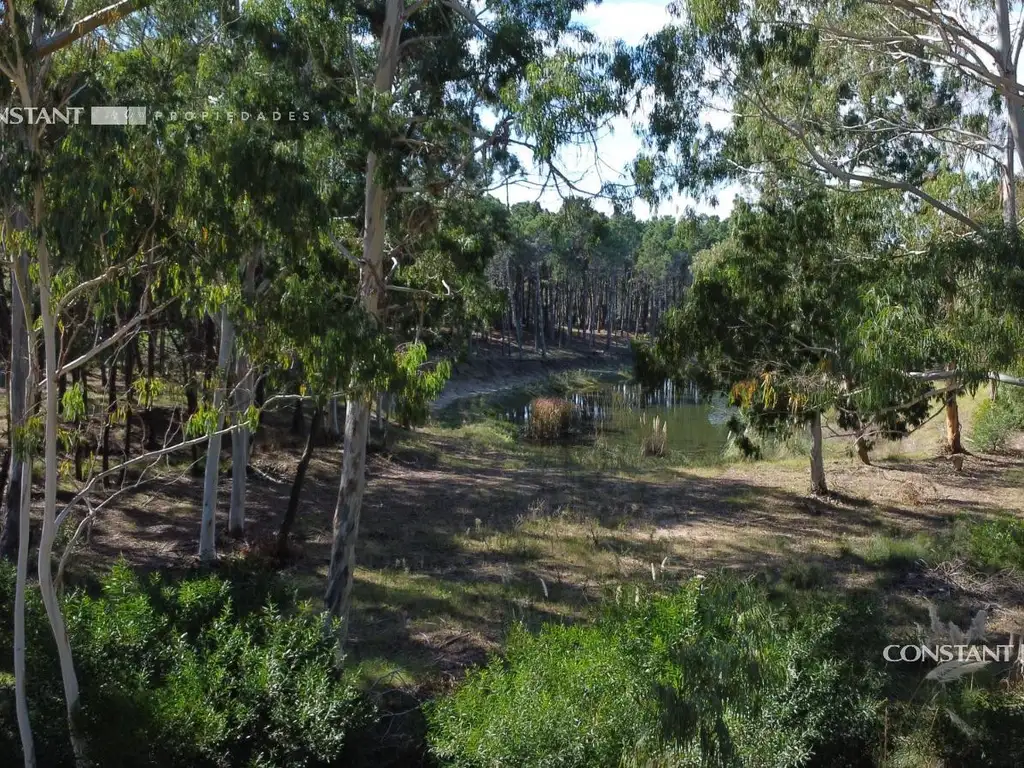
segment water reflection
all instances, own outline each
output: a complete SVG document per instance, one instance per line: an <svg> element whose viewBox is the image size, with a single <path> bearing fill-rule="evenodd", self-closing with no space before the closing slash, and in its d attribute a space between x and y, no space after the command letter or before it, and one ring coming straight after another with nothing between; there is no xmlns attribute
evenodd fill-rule
<svg viewBox="0 0 1024 768"><path fill-rule="evenodd" d="M627 446L639 446L645 431L655 415L667 424L668 451L688 454L707 455L720 453L726 446L728 431L726 424L733 410L722 401L705 402L695 385L679 386L670 381L655 389L645 388L633 383L617 381L604 383L595 391L569 393L563 397L573 405L573 418L576 434L597 437L611 443L620 443ZM533 394L524 392L504 396L498 404L498 412L502 418L518 425L529 425ZM646 426L640 419L645 414Z"/></svg>

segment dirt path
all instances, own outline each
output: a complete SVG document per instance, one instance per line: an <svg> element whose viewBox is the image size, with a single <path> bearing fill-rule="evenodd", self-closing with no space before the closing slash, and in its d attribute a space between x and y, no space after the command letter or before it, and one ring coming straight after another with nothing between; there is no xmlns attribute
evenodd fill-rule
<svg viewBox="0 0 1024 768"><path fill-rule="evenodd" d="M554 374L571 370L584 370L598 372L610 372L631 364L631 354L628 341L616 337L606 352L603 338L595 348L577 340L565 348L551 347L544 356L532 351L524 351L522 357L515 353L510 357L503 355L492 346L477 354L471 361L456 365L451 378L440 396L431 406L435 413L463 398L489 394L525 387L537 383Z"/></svg>

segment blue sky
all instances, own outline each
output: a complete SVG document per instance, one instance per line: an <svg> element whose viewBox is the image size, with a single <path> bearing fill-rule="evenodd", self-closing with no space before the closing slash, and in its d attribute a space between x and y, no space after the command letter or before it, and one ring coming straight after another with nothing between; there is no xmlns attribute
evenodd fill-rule
<svg viewBox="0 0 1024 768"><path fill-rule="evenodd" d="M640 142L633 131L631 119L620 118L613 121L609 132L599 137L596 154L593 147L567 150L561 154L561 166L579 187L597 192L603 181L612 181L621 178L622 171L640 150ZM645 35L655 32L670 21L666 0L606 0L599 5L590 7L579 19L600 38L609 41L620 39L629 44L639 43ZM715 208L684 196L678 196L662 204L656 212L660 215L681 215L688 206L704 212L727 216L731 209L733 196L738 190L730 189L719 192L719 205ZM508 196L511 203L538 199L540 178L529 178L525 183L510 186ZM538 200L546 209L558 209L562 202L556 189L549 188ZM636 202L633 210L639 218L648 218L652 213L644 203ZM520 156L526 168L533 167L528 152ZM597 201L595 206L610 213L610 206L604 201ZM506 192L503 188L493 194L504 201Z"/></svg>

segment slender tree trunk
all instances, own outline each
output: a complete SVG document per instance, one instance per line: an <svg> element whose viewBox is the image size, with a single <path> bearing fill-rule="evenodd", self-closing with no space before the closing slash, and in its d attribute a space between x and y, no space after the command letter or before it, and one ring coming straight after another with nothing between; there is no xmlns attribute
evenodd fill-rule
<svg viewBox="0 0 1024 768"><path fill-rule="evenodd" d="M247 474L251 433L247 426L235 430L232 434L232 485L230 501L228 526L230 535L237 537L244 535L247 485ZM236 357L235 374L236 386L233 399L233 424L237 424L245 419L254 399L252 371L247 357L240 353ZM251 254L243 266L243 293L247 300L252 302L255 291L255 274L259 257L255 254Z"/></svg>
<svg viewBox="0 0 1024 768"><path fill-rule="evenodd" d="M166 376L166 338L167 330L162 328L158 330L159 338L159 372L161 376Z"/></svg>
<svg viewBox="0 0 1024 768"><path fill-rule="evenodd" d="M110 435L116 414L116 380L117 362L115 353L111 357L107 375L107 415L101 437L102 449L102 469L105 473L109 468L110 442ZM104 486L108 488L113 481L113 475L104 475Z"/></svg>
<svg viewBox="0 0 1024 768"><path fill-rule="evenodd" d="M535 275L535 293L537 324L535 331L537 342L541 351L542 357L546 357L547 347L544 328L542 307L541 300L541 281L540 266L538 262L534 267Z"/></svg>
<svg viewBox="0 0 1024 768"><path fill-rule="evenodd" d="M150 323L147 338L146 400L143 421L145 433L144 447L148 451L156 450L160 447L156 438L155 412L153 406L153 388L156 375L156 352L157 348L156 333Z"/></svg>
<svg viewBox="0 0 1024 768"><path fill-rule="evenodd" d="M296 394L300 395L296 402L293 411L291 430L294 435L302 436L305 432L305 426L303 402L301 396L301 388L296 384Z"/></svg>
<svg viewBox="0 0 1024 768"><path fill-rule="evenodd" d="M124 414L125 418L123 456L124 463L128 461L131 456L132 429L133 425L132 396L132 381L134 373L134 365L137 355L136 338L132 338L126 345L125 350L124 378L125 398ZM120 473L120 485L124 486L128 467L124 466Z"/></svg>
<svg viewBox="0 0 1024 768"><path fill-rule="evenodd" d="M210 437L208 444L206 462L199 548L199 560L205 564L212 563L216 556L216 518L217 492L222 435L215 434ZM217 414L215 432L218 433L223 429L224 417L222 410L225 386L233 343L234 328L225 305L221 310L221 335L218 359L218 378L213 397L213 407Z"/></svg>
<svg viewBox="0 0 1024 768"><path fill-rule="evenodd" d="M597 323L597 297L596 286L592 285L590 291L590 313L589 317L590 343L591 348L595 347L596 343Z"/></svg>
<svg viewBox="0 0 1024 768"><path fill-rule="evenodd" d="M199 403L199 396L196 377L191 372L185 386L186 404L186 422L198 411ZM192 463L198 472L199 452L198 445L193 445L191 450L192 452ZM189 440L182 429L182 442Z"/></svg>
<svg viewBox="0 0 1024 768"><path fill-rule="evenodd" d="M231 435L232 445L232 485L229 510L228 528L231 536L240 537L244 534L247 485L247 469L249 462L249 453L250 431L246 426L235 430ZM240 357L236 374L241 376L241 381L235 393L236 404L234 425L246 418L247 411L252 406L251 376L247 360Z"/></svg>
<svg viewBox="0 0 1024 768"><path fill-rule="evenodd" d="M999 65L1000 73L1004 78L1017 83L1017 73L1012 51L1011 32L1010 7L1008 0L995 0L996 30L998 39ZM1024 100L1011 89L1002 94L1005 110L1012 139L1019 159L1024 162Z"/></svg>
<svg viewBox="0 0 1024 768"><path fill-rule="evenodd" d="M363 397L349 398L346 410L343 464L333 524L333 540L325 601L328 614L341 620L338 646L343 647L347 631L362 499L365 485L366 447L369 419L369 402ZM379 318L383 273L382 269L387 207L386 190L380 177L379 160L375 152L369 152L365 182L363 257L360 291L363 307L371 317ZM374 89L377 94L388 94L392 91L399 57L399 42L404 10L404 0L386 0L384 25L382 29Z"/></svg>
<svg viewBox="0 0 1024 768"><path fill-rule="evenodd" d="M516 336L517 353L520 359L522 358L522 326L521 317L517 311L516 296L512 276L512 270L511 265L506 264L506 279L509 304L510 321L515 330Z"/></svg>
<svg viewBox="0 0 1024 768"><path fill-rule="evenodd" d="M36 243L39 272L40 312L42 328L46 378L44 448L45 471L44 500L37 569L41 596L56 644L65 697L70 738L77 766L87 765L86 744L80 733L80 697L77 675L63 617L53 581L51 557L56 535L56 508L58 484L58 392L57 337L56 320L50 294L52 275L45 234L39 234ZM37 233L45 233L45 206L43 185L40 179L35 186L35 225Z"/></svg>
<svg viewBox="0 0 1024 768"><path fill-rule="evenodd" d="M951 391L945 395L944 402L945 408L946 430L946 447L950 454L958 454L963 452L961 440L961 427L959 417L957 397L956 391Z"/></svg>
<svg viewBox="0 0 1024 768"><path fill-rule="evenodd" d="M26 388L26 381L29 374L29 337L26 322L26 308L22 301L22 291L28 292L27 278L29 254L24 250L18 257L18 264L12 269L11 332L11 348L8 421L10 447L15 447L15 436L26 422L29 403ZM23 476L22 467L24 460L18 451L12 449L8 472L8 481L4 497L4 525L0 533L0 556L14 560L19 548L19 523L21 516L20 504L23 497L21 485ZM27 218L22 211L15 216L15 226L22 230L27 226Z"/></svg>
<svg viewBox="0 0 1024 768"><path fill-rule="evenodd" d="M820 413L815 413L810 421L811 447L810 463L811 475L811 492L815 495L824 495L828 493L823 458L823 443L821 419Z"/></svg>
<svg viewBox="0 0 1024 768"><path fill-rule="evenodd" d="M331 440L335 442L341 438L341 433L339 417L338 398L333 396L330 401L328 411L329 415L328 424L328 434Z"/></svg>
<svg viewBox="0 0 1024 768"><path fill-rule="evenodd" d="M288 539L297 515L302 489L309 464L313 454L315 437L321 419L322 409L318 407L313 410L310 427L292 486L287 509L278 534L277 547L277 556L282 559L287 556Z"/></svg>
<svg viewBox="0 0 1024 768"><path fill-rule="evenodd" d="M15 508L19 515L19 527L14 622L14 661L16 714L25 768L35 768L36 764L33 735L31 729L27 697L26 662L26 599L30 542L31 458L18 460L19 476L17 484L20 496Z"/></svg>
<svg viewBox="0 0 1024 768"><path fill-rule="evenodd" d="M85 418L76 418L75 423L76 438L74 459L76 480L83 483L85 479L84 462L84 457L88 449L88 444L82 430L83 423L88 424L89 419L87 403L84 394L87 388L86 370L84 366L73 372L74 382L82 387Z"/></svg>
<svg viewBox="0 0 1024 768"><path fill-rule="evenodd" d="M36 768L36 759L27 698L26 657L26 600L30 552L32 457L23 453L14 435L26 422L31 399L28 394L36 388L31 376L29 328L33 327L30 302L27 308L21 297L29 295L29 252L23 249L11 264L11 362L9 383L9 475L4 499L5 524L0 536L0 549L5 557L12 546L17 555L15 601L13 621L13 662L15 678L15 708L25 768ZM23 209L16 212L13 223L16 229L23 231L30 225Z"/></svg>

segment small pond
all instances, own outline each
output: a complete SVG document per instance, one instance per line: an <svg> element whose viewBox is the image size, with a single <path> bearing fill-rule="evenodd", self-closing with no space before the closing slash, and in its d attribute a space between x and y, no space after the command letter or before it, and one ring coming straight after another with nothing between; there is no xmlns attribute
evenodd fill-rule
<svg viewBox="0 0 1024 768"><path fill-rule="evenodd" d="M606 374L597 377L569 377L559 393L554 383L492 394L463 398L443 409L440 415L444 423L455 424L470 420L476 415L488 415L522 426L529 425L531 400L541 394L556 394L573 404L575 423L583 426L582 435L588 438L598 437L607 443L639 449L645 429L642 419L649 425L656 416L667 425L667 453L699 458L719 456L726 446L729 431L727 422L734 411L720 398L707 403L693 386L680 387L668 381L656 389L644 388L620 375ZM572 383L575 378L582 382L575 391Z"/></svg>

